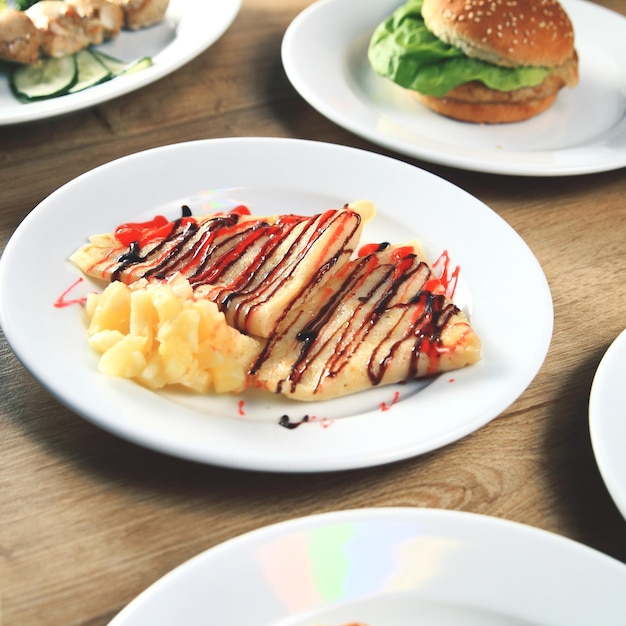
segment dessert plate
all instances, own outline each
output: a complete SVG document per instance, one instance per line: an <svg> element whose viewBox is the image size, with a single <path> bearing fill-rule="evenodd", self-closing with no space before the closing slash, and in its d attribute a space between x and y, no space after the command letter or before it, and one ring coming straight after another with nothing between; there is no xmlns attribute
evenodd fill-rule
<svg viewBox="0 0 626 626"><path fill-rule="evenodd" d="M123 31L117 38L97 48L121 60L130 61L146 56L152 57L154 65L139 72L117 78L74 94L26 104L19 102L12 94L6 72L0 71L0 125L7 125L44 119L94 106L143 87L175 71L204 51L223 35L239 12L242 0L221 0L217 2L198 2L194 0L171 0L163 23L135 32Z"/></svg>
<svg viewBox="0 0 626 626"><path fill-rule="evenodd" d="M580 63L580 82L576 89L562 89L554 106L543 114L522 123L497 125L475 125L452 120L438 115L422 106L405 90L374 73L367 60L367 47L374 28L402 4L402 0L383 0L367 3L360 0L318 0L299 14L286 30L282 46L282 59L287 76L295 88L308 103L333 122L374 143L418 159L463 169L513 175L538 176L576 175L626 167L626 67L622 61L626 56L626 17L592 3L580 0L563 0L562 4L573 22Z"/></svg>
<svg viewBox="0 0 626 626"><path fill-rule="evenodd" d="M235 138L198 141L163 147L125 157L84 174L47 197L17 228L0 261L0 322L15 353L39 381L78 414L127 439L158 450L197 461L249 469L283 471L319 471L371 466L417 455L455 441L497 417L525 390L544 360L551 337L553 318L552 300L544 273L529 248L508 224L482 202L444 180L408 164L377 154L331 144L287 139ZM448 272L461 268L454 300L471 318L484 346L480 364L429 381L382 387L333 401L304 403L265 393L219 396L150 391L132 382L98 374L96 354L88 347L82 308L73 302L104 286L84 278L67 258L93 234L112 231L118 224L149 220L159 213L175 220L186 203L195 215L246 204L253 214L299 213L312 214L365 198L377 205L378 215L365 227L364 242L419 240L429 259L448 253Z"/></svg>
<svg viewBox="0 0 626 626"><path fill-rule="evenodd" d="M626 459L624 453L624 443L626 439L626 389L624 385L624 374L626 370L626 329L614 341L603 356L595 375L590 393L589 406L589 419L591 440L597 463L608 490L621 513L626 519Z"/></svg>
<svg viewBox="0 0 626 626"><path fill-rule="evenodd" d="M549 532L508 521L465 512L412 508L375 508L323 514L275 524L230 540L199 555L171 571L135 599L113 619L109 626L236 624L240 626L337 626L358 623L364 626L413 626L418 623L433 626L522 626L532 624L580 626L595 624L610 626L626 623L626 605L623 601L626 565L586 546Z"/></svg>

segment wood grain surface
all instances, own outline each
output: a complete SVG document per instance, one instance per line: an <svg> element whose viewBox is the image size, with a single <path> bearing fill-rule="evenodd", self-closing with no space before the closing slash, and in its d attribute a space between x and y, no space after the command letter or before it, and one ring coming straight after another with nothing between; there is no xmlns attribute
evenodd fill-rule
<svg viewBox="0 0 626 626"><path fill-rule="evenodd" d="M564 535L626 562L626 523L610 499L595 462L588 430L588 397L595 369L608 346L626 325L626 175L624 170L573 177L529 178L465 172L394 155L444 177L487 203L524 238L542 265L552 290L555 318L553 341L543 367L523 395L499 418L462 440L420 457L376 468L315 475L280 475L224 469L171 458L121 440L74 415L29 375L0 336L0 618L2 625L103 625L145 588L175 566L213 545L261 526L314 513L372 506L433 507L475 512L516 521ZM355 136L322 117L297 94L285 76L280 57L281 36L293 18L308 4L309 0L246 0L229 31L205 52L178 71L141 90L96 107L56 119L0 128L0 245L2 250L19 223L48 194L89 169L132 152L175 142L211 137L266 136L306 138L355 146L385 154L394 154ZM597 0L600 4L626 16L624 0Z"/></svg>

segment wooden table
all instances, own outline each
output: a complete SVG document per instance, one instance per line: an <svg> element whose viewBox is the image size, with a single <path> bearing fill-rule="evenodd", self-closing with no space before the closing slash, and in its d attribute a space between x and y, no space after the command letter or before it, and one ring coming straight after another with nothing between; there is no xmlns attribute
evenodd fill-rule
<svg viewBox="0 0 626 626"><path fill-rule="evenodd" d="M596 367L610 343L624 327L626 297L626 176L624 170L567 178L524 178L459 171L400 157L446 178L484 201L513 226L536 254L551 284L555 313L554 339L542 369L522 396L496 420L458 442L417 458L375 468L310 476L247 472L195 464L156 453L121 440L73 414L41 387L19 363L2 336L0 346L0 589L3 626L106 624L128 602L167 571L196 554L227 539L268 524L310 514L358 507L409 506L464 510L513 520L567 536L626 562L626 523L614 506L595 464L588 429L588 395ZM314 111L292 88L282 69L279 44L287 25L311 0L244 0L240 14L223 38L184 68L148 87L108 103L58 119L0 129L0 244L2 248L23 218L49 193L89 169L135 151L180 141L214 137L255 136L298 137L339 143L385 153L382 149L343 130ZM626 15L624 0L596 0L600 4Z"/></svg>

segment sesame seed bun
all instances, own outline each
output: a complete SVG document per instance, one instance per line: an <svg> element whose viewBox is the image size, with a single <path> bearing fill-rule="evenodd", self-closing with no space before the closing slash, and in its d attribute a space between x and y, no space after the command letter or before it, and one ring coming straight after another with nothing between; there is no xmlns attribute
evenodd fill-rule
<svg viewBox="0 0 626 626"><path fill-rule="evenodd" d="M423 0L422 13L426 27L441 40L460 49L468 56L506 67L527 66L553 67L565 63L574 53L574 33L571 21L557 0Z"/></svg>
<svg viewBox="0 0 626 626"><path fill-rule="evenodd" d="M457 87L442 98L415 93L420 102L443 115L470 122L495 123L521 121L545 111L554 103L558 91L565 86L572 87L578 83L578 60L574 44L574 32L570 19L557 0L423 0L422 15L426 27L437 37L446 43L462 50L467 56L505 67L529 66L549 68L553 70L538 87L521 89L510 92L501 92L490 89L480 83L470 83Z"/></svg>

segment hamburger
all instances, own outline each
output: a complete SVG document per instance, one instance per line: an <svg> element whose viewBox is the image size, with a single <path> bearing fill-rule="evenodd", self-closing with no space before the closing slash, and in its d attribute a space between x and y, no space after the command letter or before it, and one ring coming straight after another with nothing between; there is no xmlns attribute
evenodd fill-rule
<svg viewBox="0 0 626 626"><path fill-rule="evenodd" d="M407 89L423 104L438 113L462 121L478 123L497 123L518 122L532 117L551 107L562 87L574 87L578 82L578 58L574 45L574 31L569 17L557 0L408 0L376 28L369 43L368 59L375 72Z"/></svg>

